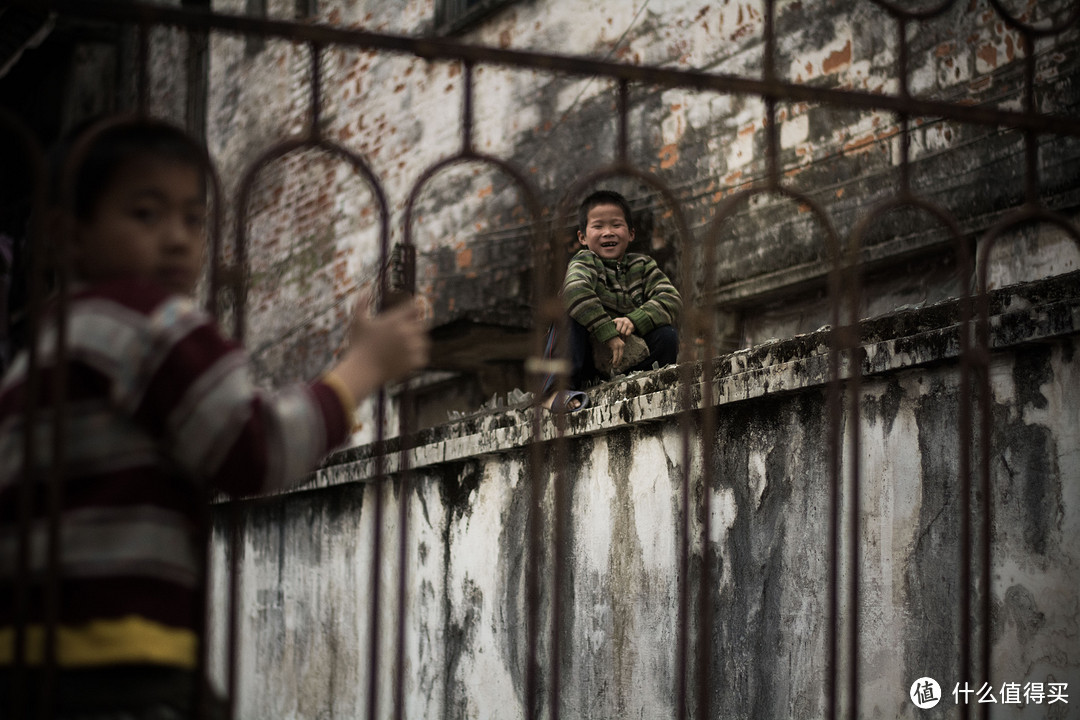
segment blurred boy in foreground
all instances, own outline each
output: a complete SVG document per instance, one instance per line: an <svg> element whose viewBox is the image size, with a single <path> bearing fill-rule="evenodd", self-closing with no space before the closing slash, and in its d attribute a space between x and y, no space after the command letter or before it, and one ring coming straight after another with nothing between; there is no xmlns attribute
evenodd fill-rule
<svg viewBox="0 0 1080 720"><path fill-rule="evenodd" d="M405 305L368 320L360 312L349 329L350 345L337 365L317 381L270 394L255 387L244 351L222 335L213 320L198 309L191 297L205 256L207 160L204 148L172 126L149 120L117 120L93 126L74 141L63 178L70 215L63 220L76 278L67 313L67 425L60 525L60 601L56 648L57 718L189 718L200 642L197 633L202 556L198 523L210 488L241 495L294 485L349 435L356 403L383 384L404 378L428 362L428 338L416 305ZM48 527L44 481L51 464L48 425L52 374L56 372L55 321L48 319L39 346L38 362L45 372L39 397L28 397L26 352L17 357L0 387L0 697L0 715L7 715L14 657L17 532L24 468L24 408L31 403L39 407L29 556L29 609L25 639L25 662L34 677L44 659L43 588Z"/></svg>

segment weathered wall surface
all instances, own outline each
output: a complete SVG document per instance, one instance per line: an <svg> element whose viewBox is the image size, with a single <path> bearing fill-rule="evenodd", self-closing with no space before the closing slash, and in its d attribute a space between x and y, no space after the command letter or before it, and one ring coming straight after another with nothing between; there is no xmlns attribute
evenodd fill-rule
<svg viewBox="0 0 1080 720"><path fill-rule="evenodd" d="M765 110L760 98L633 85L629 123L630 160L674 190L695 237L680 239L656 189L636 181L612 181L632 198L644 224L640 238L676 278L686 266L694 268L681 291L697 306L717 309L718 350L727 351L816 329L828 321L821 287L829 264L821 222L800 203L768 194L741 205L715 238L711 236L719 202L765 178ZM379 206L344 162L325 163L308 152L274 163L261 178L250 222L253 270L250 341L265 378L278 382L307 377L325 367L337 346L343 299L352 288L372 285L378 268ZM435 360L442 370L472 372L485 395L525 385L520 365L526 351L513 335L532 326L528 214L520 191L508 177L478 162L437 173L418 194L413 239L419 251L418 290L430 303L433 325L445 328ZM759 2L607 2L514 2L463 33L464 42L760 78L764 51L762 10ZM424 170L461 149L462 70L458 63L328 48L322 62L324 136L361 155L385 191L391 243L403 240L405 203ZM547 220L574 183L613 161L616 123L613 84L598 79L519 71L480 64L475 70L475 149L510 162L532 183ZM843 240L874 204L899 188L900 126L894 114L785 102L777 110L783 181L816 201ZM278 138L302 132L308 121L308 49L284 43L218 36L212 42L208 138L230 188L258 151ZM897 27L881 7L867 0L777 3L777 73L784 80L814 86L896 95L899 91ZM954 216L968 243L1023 200L1024 145L1019 134L920 117L909 128L912 188ZM915 97L1019 110L1023 71L1020 37L985 2L955 3L943 16L909 25L909 88ZM907 304L936 302L957 295L952 238L927 215L895 213L883 218L866 240L870 286L860 316L873 316ZM1077 114L1078 29L1036 43L1035 99L1040 112ZM338 26L417 36L433 31L434 1L410 0L387 12L384 2L319 2L319 21ZM1076 269L1080 254L1051 229L1031 229L1017 239L1025 256L1038 244L1042 262L1015 264L1006 249L995 255L991 279L997 286ZM1039 161L1042 202L1072 217L1080 203L1076 182L1080 148L1075 139L1043 137ZM1050 2L1015 8L1028 21L1043 22L1066 3ZM469 347L452 344L471 324L492 331ZM292 0L267 1L269 16L290 19L296 10ZM692 255L709 242L718 248L709 268ZM215 0L214 9L242 13L242 0Z"/></svg>
<svg viewBox="0 0 1080 720"><path fill-rule="evenodd" d="M697 595L707 556L711 561L708 688L715 712L726 717L822 717L825 703L829 489L827 332L823 331L726 355L704 374L692 367L694 403L709 382L715 399L715 431L703 439L700 413L689 426L690 458L683 451L679 379L687 368L654 371L598 388L592 409L569 416L565 444L554 443L550 418L540 425L543 534L551 542L556 481L565 493L566 553L558 627L562 717L671 717L675 706L683 477L692 484L690 589ZM384 494L383 585L397 583L396 523L402 502L408 512L404 679L407 717L494 718L524 717L531 420L530 412L506 409L418 433L409 457L412 483L404 495L400 479L370 483L379 461L392 473L401 458L395 451L380 459L369 445L342 452L296 493L239 504L242 718L361 717L367 691L374 493ZM860 505L860 687L863 717L922 718L906 695L913 680L928 675L940 681L951 707L953 684L969 680L958 666L960 642L978 643L959 636L959 337L957 304L947 303L891 314L862 326L863 372L857 423L845 393L843 476L852 483L850 445L858 438ZM1007 288L993 296L991 481L993 506L992 683L1063 682L1080 688L1080 374L1080 276ZM388 589L381 604L380 707L389 707L397 605ZM541 685L550 681L551 551L546 549L537 560L542 583ZM994 706L994 717L1069 717L1076 698L1067 705ZM216 559L221 560L227 505L217 515ZM845 528L841 587L851 578ZM702 554L703 512L708 512L710 555ZM706 443L712 449L711 473L702 466ZM845 499L844 527L853 512Z"/></svg>

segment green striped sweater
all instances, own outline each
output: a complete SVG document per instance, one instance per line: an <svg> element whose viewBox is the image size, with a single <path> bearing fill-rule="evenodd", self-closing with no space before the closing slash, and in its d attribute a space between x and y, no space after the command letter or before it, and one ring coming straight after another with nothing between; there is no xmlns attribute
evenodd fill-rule
<svg viewBox="0 0 1080 720"><path fill-rule="evenodd" d="M653 259L643 254L630 253L618 260L604 260L588 249L582 249L572 257L567 268L563 288L563 298L569 314L575 321L587 328L594 338L600 342L605 342L618 335L613 318L625 316L634 323L636 333L643 336L657 327L676 324L681 307L681 299L677 290Z"/></svg>

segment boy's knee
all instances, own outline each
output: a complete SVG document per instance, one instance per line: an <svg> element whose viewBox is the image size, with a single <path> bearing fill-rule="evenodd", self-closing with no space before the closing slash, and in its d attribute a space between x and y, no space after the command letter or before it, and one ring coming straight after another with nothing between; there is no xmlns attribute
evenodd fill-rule
<svg viewBox="0 0 1080 720"><path fill-rule="evenodd" d="M661 365L677 363L679 343L678 333L675 327L670 325L665 325L652 330L645 338L651 352Z"/></svg>
<svg viewBox="0 0 1080 720"><path fill-rule="evenodd" d="M648 334L646 338L649 345L659 347L672 347L677 349L679 340L677 331L672 325L667 325L656 328Z"/></svg>

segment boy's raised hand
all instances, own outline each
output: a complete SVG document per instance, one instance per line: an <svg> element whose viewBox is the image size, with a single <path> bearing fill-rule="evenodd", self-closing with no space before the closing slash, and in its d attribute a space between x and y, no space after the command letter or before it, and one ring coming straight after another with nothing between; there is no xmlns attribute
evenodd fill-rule
<svg viewBox="0 0 1080 720"><path fill-rule="evenodd" d="M368 301L362 298L357 304L349 330L349 346L344 356L332 372L346 384L357 403L383 384L403 379L428 364L430 343L420 307L417 300L405 302L370 318L367 311Z"/></svg>

